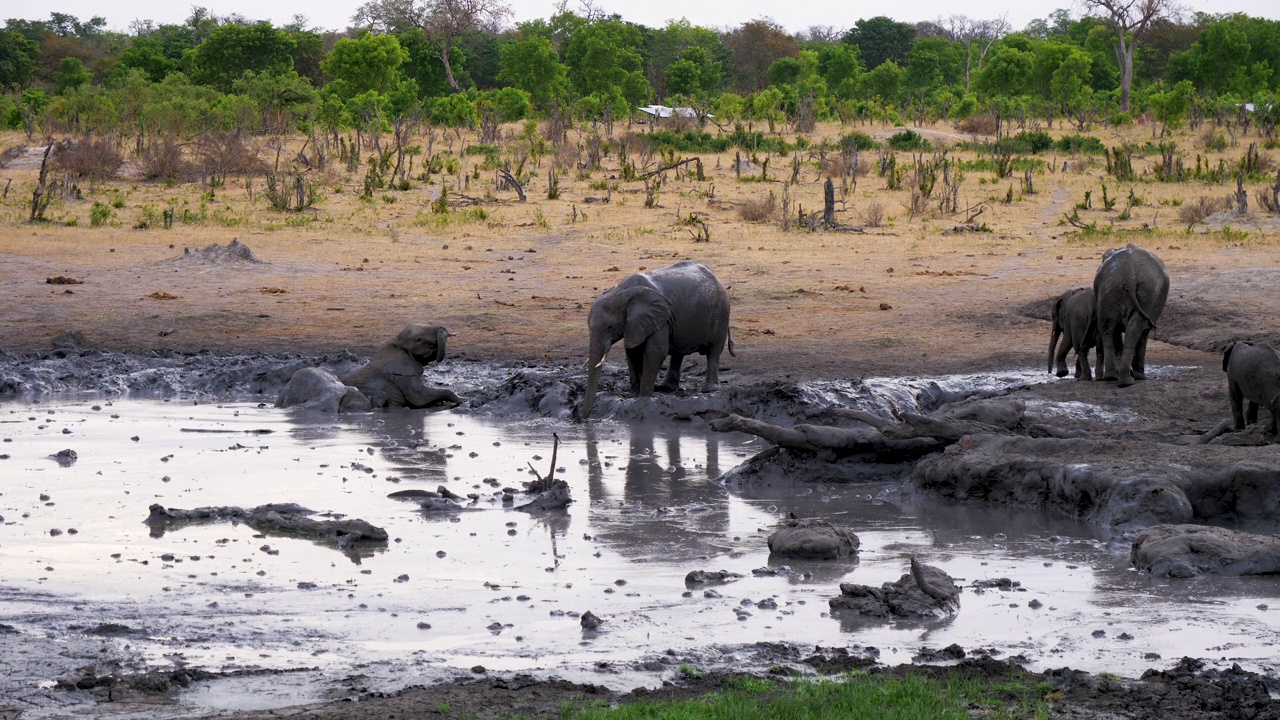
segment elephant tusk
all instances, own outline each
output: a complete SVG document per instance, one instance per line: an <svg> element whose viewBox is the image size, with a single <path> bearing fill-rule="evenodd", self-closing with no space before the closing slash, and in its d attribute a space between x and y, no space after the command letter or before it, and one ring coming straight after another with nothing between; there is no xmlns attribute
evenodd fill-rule
<svg viewBox="0 0 1280 720"><path fill-rule="evenodd" d="M604 365L605 361L605 357L602 357L599 362L596 363L593 367L594 369L598 369L602 367Z"/></svg>

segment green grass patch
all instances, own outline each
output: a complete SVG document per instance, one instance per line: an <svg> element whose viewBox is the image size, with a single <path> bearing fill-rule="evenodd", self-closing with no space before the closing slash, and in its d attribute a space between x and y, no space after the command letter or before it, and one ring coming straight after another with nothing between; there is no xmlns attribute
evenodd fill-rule
<svg viewBox="0 0 1280 720"><path fill-rule="evenodd" d="M948 679L934 679L920 674L901 678L884 675L854 674L827 680L800 680L785 684L757 678L734 677L719 691L696 699L655 702L642 701L613 708L589 707L568 710L564 716L573 720L812 720L832 718L856 718L860 720L971 720L976 714L989 720L1040 720L1049 718L1047 697L1053 688L1043 684L1033 684L1020 675L1001 682L988 682L955 676Z"/></svg>
<svg viewBox="0 0 1280 720"><path fill-rule="evenodd" d="M759 131L749 131L738 124L732 133L718 133L714 135L708 132L693 130L683 132L663 131L636 134L635 137L646 143L652 151L658 152L668 149L683 153L722 153L734 148L752 152L761 152L779 154L789 153L794 147L780 136L771 136Z"/></svg>

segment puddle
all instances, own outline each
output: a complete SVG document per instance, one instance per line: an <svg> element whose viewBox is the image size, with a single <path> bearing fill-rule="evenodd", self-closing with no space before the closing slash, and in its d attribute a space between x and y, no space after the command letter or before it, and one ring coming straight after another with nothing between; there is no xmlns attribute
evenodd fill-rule
<svg viewBox="0 0 1280 720"><path fill-rule="evenodd" d="M29 637L67 641L110 622L122 626L101 643L130 649L153 667L179 663L222 672L316 668L313 672L241 677L199 685L183 694L184 712L263 709L327 698L351 675L364 690L379 691L466 675L478 664L493 672L531 672L623 688L655 684L686 660L703 667L748 667L755 642L877 646L885 663L908 662L921 647L959 646L1025 655L1033 668L1064 667L1131 675L1183 656L1237 659L1252 669L1275 660L1280 624L1264 606L1280 589L1280 578L1168 581L1141 576L1128 568L1128 544L1081 523L1011 509L901 503L888 483L837 485L777 483L731 491L713 480L764 447L752 437L705 433L688 423L597 423L589 427L548 419L509 420L482 414L390 412L337 417L240 403L49 398L36 404L0 404L0 517L0 620ZM876 585L899 578L911 552L964 581L1010 577L1026 591L966 590L954 621L915 627L863 626L827 616L827 603L842 581ZM153 537L143 522L152 503L179 508L219 505L252 506L283 501L368 521L391 534L387 547L355 555L301 539L258 535L244 524L190 524ZM771 577L751 572L770 567L767 533L791 513L846 524L862 538L860 558L852 563L792 563ZM535 516L502 507L499 489L533 479L528 463L546 472L553 431L562 439L557 460L576 500L566 512ZM473 512L427 514L387 493L442 485L459 494L479 493ZM684 575L696 569L737 571L742 580L685 594ZM34 665L5 682L27 689L51 680ZM605 621L599 633L583 633L577 615L589 610ZM73 448L78 458L65 468L47 456ZM777 609L756 606L768 597Z"/></svg>

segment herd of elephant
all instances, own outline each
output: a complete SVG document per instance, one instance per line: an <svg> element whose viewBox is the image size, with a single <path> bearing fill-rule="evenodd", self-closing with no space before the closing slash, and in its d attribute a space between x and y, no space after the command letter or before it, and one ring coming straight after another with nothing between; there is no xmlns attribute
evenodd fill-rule
<svg viewBox="0 0 1280 720"><path fill-rule="evenodd" d="M678 389L684 357L697 353L708 359L703 392L717 389L720 358L725 349L735 354L729 326L730 302L726 289L711 270L695 261L683 261L667 267L630 275L598 297L589 311L588 373L580 417L587 419L593 408L604 362L610 347L623 340L629 371L631 392L638 396ZM1096 348L1096 377L1126 387L1145 377L1147 341L1167 304L1170 277L1162 261L1149 251L1131 244L1105 252L1091 287L1068 291L1054 302L1048 368L1062 378L1068 374L1067 354L1075 350L1077 380L1094 380L1087 353ZM443 359L449 333L442 327L411 324L393 339L381 345L367 364L341 379L321 368L307 368L296 373L276 402L277 406L305 405L331 411L391 407L421 408L441 402L460 402L451 390L426 386L422 373L425 364ZM1224 351L1223 368L1227 375L1234 423L1237 431L1256 421L1259 405L1273 413L1268 432L1276 435L1280 404L1280 354L1270 345L1236 341ZM668 368L660 385L656 379L664 360Z"/></svg>
<svg viewBox="0 0 1280 720"><path fill-rule="evenodd" d="M1067 354L1074 350L1076 357L1075 377L1080 380L1094 380L1088 361L1088 352L1096 347L1096 375L1099 380L1116 380L1121 388L1145 378L1146 343L1166 305L1169 289L1169 277L1163 262L1148 250L1131 245L1106 251L1095 275L1093 287L1067 291L1055 301L1052 314L1052 327L1047 369L1061 377L1068 375ZM1224 351L1222 367L1226 374L1235 430L1244 430L1247 423L1256 423L1259 406L1266 407L1272 415L1268 433L1277 434L1277 419L1280 414L1280 354L1269 344L1238 341L1230 344Z"/></svg>

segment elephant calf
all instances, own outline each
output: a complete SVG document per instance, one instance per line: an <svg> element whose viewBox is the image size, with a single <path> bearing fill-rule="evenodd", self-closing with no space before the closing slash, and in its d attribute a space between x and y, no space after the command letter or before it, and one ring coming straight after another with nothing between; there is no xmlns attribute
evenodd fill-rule
<svg viewBox="0 0 1280 720"><path fill-rule="evenodd" d="M1102 367L1098 373L1100 380L1117 380L1119 387L1132 386L1135 380L1145 379L1145 358L1149 335L1154 330L1166 303L1170 284L1169 276L1163 262L1149 250L1130 244L1125 247L1107 251L1096 274L1093 287L1097 326L1098 352Z"/></svg>
<svg viewBox="0 0 1280 720"><path fill-rule="evenodd" d="M1079 288L1065 293L1055 301L1053 308L1052 332L1048 358L1048 371L1055 372L1058 377L1065 377L1068 373L1066 358L1069 351L1074 350L1076 354L1075 378L1081 380L1093 380L1088 360L1088 353L1096 344L1096 324L1094 308L1094 296L1091 289ZM1059 338L1063 341L1059 347Z"/></svg>
<svg viewBox="0 0 1280 720"><path fill-rule="evenodd" d="M424 365L441 361L445 358L446 341L450 334L445 328L414 323L408 325L393 339L382 344L365 365L341 379L344 384L355 387L367 396L373 407L395 407L424 408L440 402L461 403L460 399L451 389L427 387L423 377Z"/></svg>
<svg viewBox="0 0 1280 720"><path fill-rule="evenodd" d="M276 401L277 408L300 405L332 412L387 407L424 408L440 402L461 403L460 399L451 389L427 387L423 377L424 365L444 359L448 332L444 327L409 324L392 340L381 345L366 364L339 380L331 371L321 368L305 368L296 372Z"/></svg>
<svg viewBox="0 0 1280 720"><path fill-rule="evenodd" d="M1247 422L1251 424L1257 421L1259 405L1267 408L1272 415L1267 431L1271 435L1277 435L1280 413L1280 353L1270 345L1263 343L1235 342L1225 350L1223 357L1223 369L1227 374L1229 392L1235 431L1244 430ZM1243 403L1248 400L1247 419Z"/></svg>

